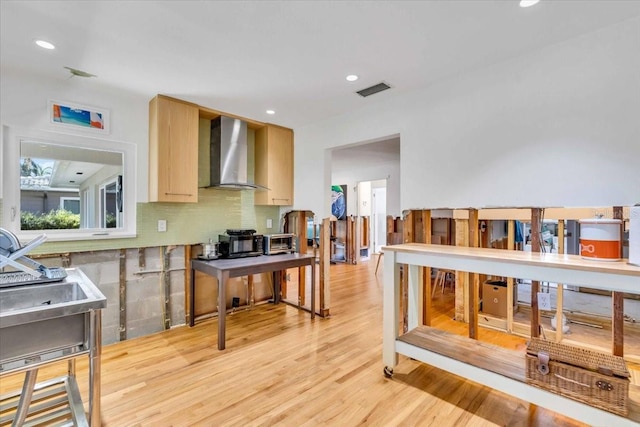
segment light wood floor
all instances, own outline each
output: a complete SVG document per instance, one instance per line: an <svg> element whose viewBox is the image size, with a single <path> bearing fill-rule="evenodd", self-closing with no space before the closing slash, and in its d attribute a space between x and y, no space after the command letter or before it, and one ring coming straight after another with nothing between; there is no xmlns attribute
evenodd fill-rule
<svg viewBox="0 0 640 427"><path fill-rule="evenodd" d="M357 266L341 264L331 266L331 318L311 321L308 314L287 305L261 305L250 311L237 312L227 318L227 350L216 350L217 319L199 322L194 328L179 327L169 331L104 347L102 358L102 420L104 426L352 426L359 425L392 426L576 426L580 424L540 408L532 411L529 404L402 356L391 380L384 377L381 353L382 335L382 272L374 276L375 263L372 259ZM19 389L23 375L4 376L0 382L0 393ZM88 401L85 357L78 360L78 380L84 400ZM64 373L66 362L50 368L41 369L38 380ZM443 325L449 315L445 310L439 318ZM500 339L487 332L483 339ZM515 340L507 346L523 345Z"/></svg>

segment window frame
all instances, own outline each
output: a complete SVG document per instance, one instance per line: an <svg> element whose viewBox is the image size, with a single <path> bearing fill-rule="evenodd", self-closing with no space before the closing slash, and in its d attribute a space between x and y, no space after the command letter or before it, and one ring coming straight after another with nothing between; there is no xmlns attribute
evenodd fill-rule
<svg viewBox="0 0 640 427"><path fill-rule="evenodd" d="M99 239L130 238L136 237L136 200L137 178L136 174L137 156L137 149L136 144L88 136L54 132L35 129L11 127L3 124L0 145L2 157L0 164L1 181L0 194L2 201L2 215L0 219L0 226L12 232L23 242L27 242L45 232L49 241L61 241ZM22 141L38 141L55 145L121 153L123 157L123 178L122 182L124 207L122 217L123 223L121 228L106 228L98 227L73 230L20 230L20 146Z"/></svg>
<svg viewBox="0 0 640 427"><path fill-rule="evenodd" d="M108 229L113 229L106 226L107 214L107 190L110 186L114 186L117 192L118 182L118 178L105 181L99 185L99 221L101 228ZM121 224L121 216L116 208L116 228L119 228Z"/></svg>
<svg viewBox="0 0 640 427"><path fill-rule="evenodd" d="M60 206L59 204L60 209L66 209L65 202L70 201L77 201L78 203L79 209L80 211L80 197L60 197Z"/></svg>

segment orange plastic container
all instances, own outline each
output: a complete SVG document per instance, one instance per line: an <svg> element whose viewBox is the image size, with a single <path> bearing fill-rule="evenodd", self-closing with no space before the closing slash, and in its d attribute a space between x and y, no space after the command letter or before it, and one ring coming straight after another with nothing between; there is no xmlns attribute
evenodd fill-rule
<svg viewBox="0 0 640 427"><path fill-rule="evenodd" d="M580 254L583 258L606 261L617 261L621 259L621 220L609 219L587 219L585 220L580 220Z"/></svg>

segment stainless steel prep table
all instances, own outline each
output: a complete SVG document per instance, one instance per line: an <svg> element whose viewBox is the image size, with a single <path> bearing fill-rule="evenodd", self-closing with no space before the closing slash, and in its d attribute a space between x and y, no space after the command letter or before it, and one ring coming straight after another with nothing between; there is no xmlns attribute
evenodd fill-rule
<svg viewBox="0 0 640 427"><path fill-rule="evenodd" d="M231 259L203 260L195 259L191 261L190 304L189 322L190 326L194 326L195 318L195 271L199 271L217 278L218 282L218 350L225 350L225 333L226 299L225 285L229 278L279 271L298 267L311 266L311 318L315 318L315 257L312 255L293 253L269 256L263 255L261 256ZM280 299L280 290L279 281L275 280L274 293L274 303L278 303Z"/></svg>

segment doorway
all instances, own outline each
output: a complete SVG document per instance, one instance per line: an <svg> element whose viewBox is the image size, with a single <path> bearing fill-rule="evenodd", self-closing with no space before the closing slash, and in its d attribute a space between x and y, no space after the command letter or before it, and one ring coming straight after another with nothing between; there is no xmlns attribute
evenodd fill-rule
<svg viewBox="0 0 640 427"><path fill-rule="evenodd" d="M331 149L331 185L346 185L348 194L347 201L347 215L356 215L362 225L356 229L360 236L356 236L356 242L360 243L361 254L367 257L374 253L378 253L387 242L387 232L386 227L387 215L400 215L400 138L398 134L376 140L355 144L351 146ZM374 208L374 190L376 195Z"/></svg>
<svg viewBox="0 0 640 427"><path fill-rule="evenodd" d="M381 247L387 244L386 216L386 180L381 180L383 185L374 187L372 184L372 219L371 223L373 228L371 232L373 252L378 254L381 250Z"/></svg>

